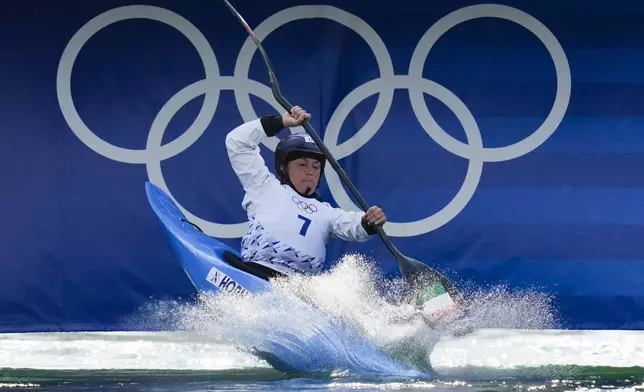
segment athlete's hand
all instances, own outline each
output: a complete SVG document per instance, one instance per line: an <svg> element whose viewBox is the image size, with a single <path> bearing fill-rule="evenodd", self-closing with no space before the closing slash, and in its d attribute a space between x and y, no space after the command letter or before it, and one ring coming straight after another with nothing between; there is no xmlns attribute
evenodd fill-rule
<svg viewBox="0 0 644 392"><path fill-rule="evenodd" d="M381 208L376 206L371 206L366 212L363 218L368 224L373 225L380 225L385 224L387 220L385 215Z"/></svg>
<svg viewBox="0 0 644 392"><path fill-rule="evenodd" d="M298 106L294 106L290 113L286 112L282 115L282 122L285 127L293 127L301 125L304 121L310 119L311 115L305 111L305 110Z"/></svg>

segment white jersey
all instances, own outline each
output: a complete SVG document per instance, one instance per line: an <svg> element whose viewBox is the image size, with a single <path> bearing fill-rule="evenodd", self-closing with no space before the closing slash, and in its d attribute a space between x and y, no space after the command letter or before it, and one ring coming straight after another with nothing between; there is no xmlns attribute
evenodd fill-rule
<svg viewBox="0 0 644 392"><path fill-rule="evenodd" d="M242 239L241 255L244 261L258 263L288 275L294 273L314 274L320 271L325 261L326 253L326 245L331 235L350 241L364 241L371 237L361 225L361 219L365 212L345 211L313 198L303 197L287 184L282 184L269 170L260 154L259 143L267 137L259 119L240 125L226 136L226 146L231 164L245 191L245 195L242 204L247 213L250 223L249 229Z"/></svg>

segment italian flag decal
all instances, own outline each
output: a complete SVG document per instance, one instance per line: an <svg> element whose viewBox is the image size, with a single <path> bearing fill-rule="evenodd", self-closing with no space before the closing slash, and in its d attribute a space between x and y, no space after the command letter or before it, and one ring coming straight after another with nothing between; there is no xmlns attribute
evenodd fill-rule
<svg viewBox="0 0 644 392"><path fill-rule="evenodd" d="M458 306L449 295L444 287L439 283L435 283L428 286L421 291L419 296L419 300L422 305L423 313L434 321L438 321L457 312Z"/></svg>

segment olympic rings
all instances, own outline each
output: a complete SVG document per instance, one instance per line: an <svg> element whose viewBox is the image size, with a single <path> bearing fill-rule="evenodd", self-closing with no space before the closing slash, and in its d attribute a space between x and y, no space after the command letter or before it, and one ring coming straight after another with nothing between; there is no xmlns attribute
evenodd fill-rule
<svg viewBox="0 0 644 392"><path fill-rule="evenodd" d="M476 191L484 163L510 160L527 154L541 145L553 134L564 117L571 96L571 72L564 50L548 28L529 14L512 7L492 4L480 4L461 8L443 17L427 30L414 50L407 75L395 75L391 57L383 41L370 25L353 14L329 5L296 6L277 12L254 29L256 37L261 41L278 28L289 22L305 19L324 18L343 24L361 36L373 52L379 69L380 77L367 82L355 89L344 98L332 115L324 136L324 142L337 160L341 159L355 152L372 138L384 123L392 104L395 89L407 89L414 112L427 134L446 150L470 161L463 184L454 197L445 207L431 216L414 222L387 222L387 231L392 236L412 236L430 232L449 222L462 211ZM247 38L238 55L233 76L222 76L214 53L204 35L186 19L164 8L142 5L117 7L99 15L87 22L71 39L62 54L57 73L57 93L61 111L70 128L83 143L96 152L114 161L146 165L149 180L160 187L174 199L166 184L161 168L161 162L177 155L196 142L213 119L221 90L233 90L236 103L245 122L258 118L251 104L250 94L259 97L281 112L282 108L274 99L268 86L248 78L251 61L257 49L251 38ZM119 147L102 140L86 126L76 110L71 93L71 79L74 63L79 53L92 36L109 25L129 19L151 19L173 27L185 36L197 50L204 66L205 78L180 90L162 107L151 125L145 149L139 150ZM464 103L449 90L435 82L422 77L422 71L430 50L442 35L455 26L466 21L485 17L502 18L518 24L532 32L544 45L553 59L557 77L557 92L551 111L541 126L526 139L506 147L484 148L477 123ZM423 99L423 93L430 94L444 103L456 116L466 132L467 144L455 139L440 128L431 115ZM162 146L163 135L172 118L186 103L201 95L205 95L201 110L189 128L176 139ZM350 139L338 144L340 130L349 113L363 100L378 93L377 106L368 121ZM223 224L206 221L191 213L174 200L185 215L210 235L221 238L240 238L247 229L249 223ZM333 170L326 170L325 174L331 192L339 206L346 209L358 210ZM314 213L318 209L294 197L293 201L305 212ZM274 136L263 143L273 152L278 141Z"/></svg>
<svg viewBox="0 0 644 392"><path fill-rule="evenodd" d="M312 204L308 204L304 201L301 200L295 196L292 197L293 202L297 205L299 209L304 211L310 214L316 213L318 211L318 207L316 205Z"/></svg>

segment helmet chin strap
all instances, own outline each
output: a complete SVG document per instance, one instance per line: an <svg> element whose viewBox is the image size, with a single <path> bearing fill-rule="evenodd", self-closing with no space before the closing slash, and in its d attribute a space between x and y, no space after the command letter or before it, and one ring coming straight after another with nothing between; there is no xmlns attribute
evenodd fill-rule
<svg viewBox="0 0 644 392"><path fill-rule="evenodd" d="M311 187L307 187L305 191L306 192L302 192L298 191L296 186L291 182L290 178L288 178L287 184L300 195L304 197L311 198L316 198L316 197L315 193L310 194L310 193L312 189Z"/></svg>

